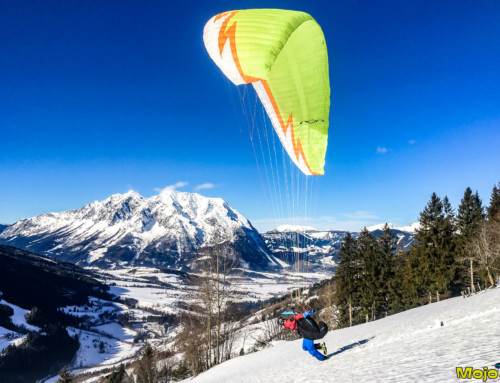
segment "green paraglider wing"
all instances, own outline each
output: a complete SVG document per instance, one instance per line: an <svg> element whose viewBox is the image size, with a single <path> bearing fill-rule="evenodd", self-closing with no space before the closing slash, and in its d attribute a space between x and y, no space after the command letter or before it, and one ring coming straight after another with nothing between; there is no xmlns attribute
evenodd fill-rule
<svg viewBox="0 0 500 383"><path fill-rule="evenodd" d="M293 162L307 175L323 175L328 133L330 98L328 59L325 39L321 28L311 16L302 12L272 9L253 9L227 12L216 15L207 22L204 31L204 42L210 56L228 78L237 85L252 83L283 145Z"/></svg>

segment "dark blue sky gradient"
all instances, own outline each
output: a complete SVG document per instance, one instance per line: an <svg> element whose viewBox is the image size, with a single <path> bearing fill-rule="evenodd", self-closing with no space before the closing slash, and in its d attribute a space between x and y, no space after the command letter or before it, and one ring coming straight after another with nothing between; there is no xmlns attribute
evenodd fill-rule
<svg viewBox="0 0 500 383"><path fill-rule="evenodd" d="M478 191L486 204L492 188L500 179L500 1L352 1L104 1L1 1L0 6L0 222L11 223L23 217L74 208L133 188L146 197L178 181L190 182L183 191L194 191L196 186L208 182L216 187L199 191L205 195L222 198L264 229L268 213L236 87L228 82L206 53L202 38L204 24L211 16L226 10L252 8L285 8L309 12L323 28L329 50L332 99L329 142L325 172L314 201L319 210L311 223L321 227L357 230L365 225L387 221L402 225L416 220L432 192L448 196L456 208L467 186Z"/></svg>

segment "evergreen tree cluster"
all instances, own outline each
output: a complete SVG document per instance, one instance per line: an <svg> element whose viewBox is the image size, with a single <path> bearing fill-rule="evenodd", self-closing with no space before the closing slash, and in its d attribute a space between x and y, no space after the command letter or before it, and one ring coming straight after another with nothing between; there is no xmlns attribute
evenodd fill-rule
<svg viewBox="0 0 500 383"><path fill-rule="evenodd" d="M493 190L489 207L484 208L478 194L467 187L456 214L447 197L441 198L434 192L419 217L420 228L415 233L415 243L409 252L396 249L396 239L386 224L380 236L374 236L365 228L357 238L349 233L344 239L339 252L339 263L334 277L335 287L335 301L338 312L338 324L343 327L375 319L434 301L458 295L468 288L468 293L482 287L495 286L494 282L500 271L500 182Z"/></svg>
<svg viewBox="0 0 500 383"><path fill-rule="evenodd" d="M0 382L25 383L37 381L41 376L45 376L56 373L63 366L70 363L71 359L78 349L79 345L78 339L69 336L65 328L58 325L53 325L45 328L44 333L32 332L28 334L25 342L21 345L17 347L13 345L8 346L4 351L0 359Z"/></svg>
<svg viewBox="0 0 500 383"><path fill-rule="evenodd" d="M396 263L393 255L396 248L396 238L386 224L381 235L375 237L365 228L357 238L348 233L343 242L339 252L340 259L334 279L336 286L336 303L339 314L339 321L341 326L351 325L360 322L363 318L374 319L386 314L392 310L391 303L392 301Z"/></svg>

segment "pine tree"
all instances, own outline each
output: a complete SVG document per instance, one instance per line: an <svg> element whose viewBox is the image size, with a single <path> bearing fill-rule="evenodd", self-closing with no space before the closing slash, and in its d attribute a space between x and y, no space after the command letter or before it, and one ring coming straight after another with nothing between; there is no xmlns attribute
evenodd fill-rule
<svg viewBox="0 0 500 383"><path fill-rule="evenodd" d="M120 364L119 368L111 373L107 380L108 383L121 383L123 380L126 374L125 369L123 364Z"/></svg>
<svg viewBox="0 0 500 383"><path fill-rule="evenodd" d="M334 280L336 288L336 303L340 313L339 318L339 326L352 326L356 314L354 306L359 299L360 289L361 267L361 263L357 249L357 240L348 232L346 236L343 240L339 252L339 261L336 272L334 276Z"/></svg>
<svg viewBox="0 0 500 383"><path fill-rule="evenodd" d="M59 374L59 378L56 383L72 383L74 380L74 375L69 372L68 372L66 367L64 367L62 371Z"/></svg>
<svg viewBox="0 0 500 383"><path fill-rule="evenodd" d="M405 283L407 279L407 274L406 276L409 255L409 251L397 251L392 258L391 266L392 270L392 276L389 280L388 287L388 293L389 299L388 310L390 314L398 313L411 306L406 304L405 297L410 296L409 292L405 293L406 288Z"/></svg>
<svg viewBox="0 0 500 383"><path fill-rule="evenodd" d="M378 309L381 303L380 288L381 283L380 279L381 273L381 263L379 259L379 254L376 240L366 228L364 228L357 239L358 243L358 251L361 257L362 263L362 278L361 282L362 286L360 302L367 321L371 318L373 321L376 317Z"/></svg>
<svg viewBox="0 0 500 383"><path fill-rule="evenodd" d="M416 243L410 251L406 272L405 289L406 305L422 304L427 300L431 300L434 294L441 297L445 297L451 294L455 288L455 282L458 266L454 256L455 248L454 240L455 222L453 210L447 196L441 200L434 192L430 200L420 215L420 228L416 232L415 237Z"/></svg>
<svg viewBox="0 0 500 383"><path fill-rule="evenodd" d="M439 257L440 263L436 275L436 283L435 290L436 294L440 294L446 297L457 292L457 278L460 268L460 262L456 256L455 234L456 232L456 219L454 211L449 201L447 195L443 199L443 217L440 221L441 239L441 247L439 250ZM440 295L436 297L439 299ZM476 192L476 197L478 197Z"/></svg>
<svg viewBox="0 0 500 383"><path fill-rule="evenodd" d="M500 183L499 181L498 186L498 187L495 185L492 192L489 206L487 209L487 216L489 220L491 220L495 219L499 221L500 221L500 213L499 215L500 209Z"/></svg>
<svg viewBox="0 0 500 383"><path fill-rule="evenodd" d="M484 219L484 212L481 199L479 197L478 193L472 194L472 190L468 187L465 192L458 209L457 216L457 224L460 234L466 238L471 238L478 227L480 222Z"/></svg>
<svg viewBox="0 0 500 383"><path fill-rule="evenodd" d="M138 366L136 372L137 376L136 377L136 382L141 383L157 383L157 370L155 364L154 352L151 346L148 343L143 352L142 357L139 361Z"/></svg>
<svg viewBox="0 0 500 383"><path fill-rule="evenodd" d="M457 227L459 231L455 238L456 246L457 258L462 260L462 266L459 270L458 280L465 286L468 282L472 291L475 291L474 276L474 269L475 263L473 258L468 253L467 248L468 244L476 234L481 224L485 217L481 199L479 197L478 193L472 194L472 190L468 187L465 192L458 209L457 218Z"/></svg>
<svg viewBox="0 0 500 383"><path fill-rule="evenodd" d="M399 287L400 275L396 280L395 275L395 261L396 237L386 223L383 228L383 232L377 239L380 260L381 264L380 287L380 294L382 298L382 302L380 308L381 311L386 314L391 310L392 302L399 301L399 295L398 290L401 288Z"/></svg>

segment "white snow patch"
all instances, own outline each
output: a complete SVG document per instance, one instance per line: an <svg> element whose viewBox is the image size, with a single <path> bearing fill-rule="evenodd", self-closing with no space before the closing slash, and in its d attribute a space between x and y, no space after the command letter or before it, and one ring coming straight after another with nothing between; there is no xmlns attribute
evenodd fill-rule
<svg viewBox="0 0 500 383"><path fill-rule="evenodd" d="M27 336L1 327L0 328L0 353L11 344L18 345L24 341L26 337Z"/></svg>
<svg viewBox="0 0 500 383"><path fill-rule="evenodd" d="M403 231L411 233L413 233L420 228L420 224L418 222L414 223L410 223L409 225L405 226L398 227L390 223L387 224L389 228L389 229ZM383 229L386 224L387 223L382 223L380 224L379 224L367 227L367 230L371 232L374 231L379 230L383 230Z"/></svg>
<svg viewBox="0 0 500 383"><path fill-rule="evenodd" d="M72 328L68 328L68 332L71 336L78 335L80 346L72 366L77 368L81 366L87 367L84 371L93 371L87 369L88 367L101 368L107 366L111 366L124 360L136 356L143 345L133 343L129 341L123 341L104 335L96 334L98 333ZM76 373L78 371L72 371Z"/></svg>
<svg viewBox="0 0 500 383"><path fill-rule="evenodd" d="M87 263L91 263L105 256L106 251L107 253L107 248L99 248L89 252L89 256L87 258Z"/></svg>
<svg viewBox="0 0 500 383"><path fill-rule="evenodd" d="M92 327L92 330L98 333L105 334L117 339L125 341L132 341L137 332L130 329L122 327L118 323L114 322L98 326Z"/></svg>
<svg viewBox="0 0 500 383"><path fill-rule="evenodd" d="M9 303L4 300L0 300L0 304L3 304L9 306L13 309L14 313L10 318L13 324L17 326L23 327L29 331L33 331L38 332L41 330L38 327L28 324L25 317L30 311L28 310L23 309L18 306Z"/></svg>

